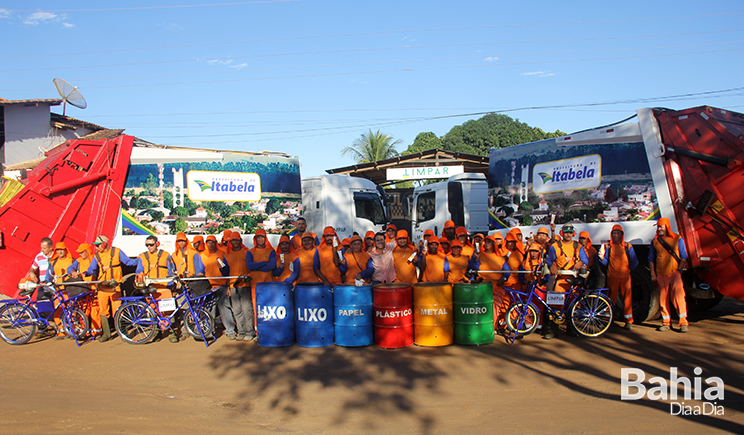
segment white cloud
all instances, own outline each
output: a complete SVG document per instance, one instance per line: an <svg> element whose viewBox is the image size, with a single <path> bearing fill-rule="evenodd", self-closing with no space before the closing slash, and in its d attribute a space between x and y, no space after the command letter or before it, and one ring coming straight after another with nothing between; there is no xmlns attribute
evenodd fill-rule
<svg viewBox="0 0 744 435"><path fill-rule="evenodd" d="M244 68L249 64L245 63L240 63L242 64L234 65L230 65L230 68L237 69L242 69Z"/></svg>
<svg viewBox="0 0 744 435"><path fill-rule="evenodd" d="M533 72L529 72L523 73L520 75L528 76L547 77L556 75L554 74L556 73L545 71L535 71Z"/></svg>
<svg viewBox="0 0 744 435"><path fill-rule="evenodd" d="M9 11L8 11L4 9L0 9L0 19L7 18L9 18L10 14Z"/></svg>
<svg viewBox="0 0 744 435"><path fill-rule="evenodd" d="M75 27L75 25L70 23L64 22L62 23L63 27L67 28L71 28Z"/></svg>
<svg viewBox="0 0 744 435"><path fill-rule="evenodd" d="M493 62L499 60L499 58L494 56L489 56L484 59L484 61L489 62Z"/></svg>
<svg viewBox="0 0 744 435"><path fill-rule="evenodd" d="M28 16L23 22L24 24L31 25L36 25L40 23L52 22L60 20L57 14L49 12L35 12Z"/></svg>

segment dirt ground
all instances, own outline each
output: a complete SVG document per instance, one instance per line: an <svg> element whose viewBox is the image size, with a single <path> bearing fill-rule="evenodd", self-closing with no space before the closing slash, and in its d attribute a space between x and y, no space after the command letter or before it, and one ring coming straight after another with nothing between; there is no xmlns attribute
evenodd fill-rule
<svg viewBox="0 0 744 435"><path fill-rule="evenodd" d="M23 346L0 345L0 433L239 433L404 433L409 434L528 433L744 433L744 301L727 299L692 323L689 334L654 331L659 322L636 326L630 333L615 327L599 340L563 336L548 342L533 334L510 347L501 339L490 345L477 347L453 346L438 348L413 347L387 351L372 346L361 348L264 348L253 343L231 342L222 338L209 348L190 339L177 344L162 341L140 346L129 345L118 339L105 343L92 342L76 348L73 342L36 339ZM715 375L725 382L725 399L718 401L725 415L670 415L670 401L620 401L620 372L623 367L641 368L649 377L659 376L668 380L670 367L678 367L680 375L694 378L693 368L702 367L702 379ZM686 406L700 403L685 401Z"/></svg>

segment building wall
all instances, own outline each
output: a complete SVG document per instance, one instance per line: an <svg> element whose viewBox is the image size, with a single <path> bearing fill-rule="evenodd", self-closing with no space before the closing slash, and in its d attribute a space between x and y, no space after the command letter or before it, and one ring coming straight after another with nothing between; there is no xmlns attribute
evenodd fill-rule
<svg viewBox="0 0 744 435"><path fill-rule="evenodd" d="M93 130L80 128L76 130L61 130L52 128L50 121L50 104L41 104L35 105L12 104L4 106L5 135L4 158L4 165L7 166L43 157L45 151L50 149L66 140L86 135L93 132Z"/></svg>

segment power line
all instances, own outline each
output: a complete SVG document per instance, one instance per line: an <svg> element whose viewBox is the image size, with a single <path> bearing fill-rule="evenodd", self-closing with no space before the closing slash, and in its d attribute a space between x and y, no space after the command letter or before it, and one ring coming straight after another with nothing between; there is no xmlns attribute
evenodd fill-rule
<svg viewBox="0 0 744 435"><path fill-rule="evenodd" d="M386 73L463 69L530 65L603 61L636 59L694 55L742 51L744 48L690 52L608 57L598 58L543 60L524 62L497 63L470 65L443 66L381 70L357 71L277 76L223 79L217 80L202 80L183 82L168 82L91 86L84 87L88 89L102 89L148 87L163 86L204 84L217 83L227 83L270 80L326 77L356 75L364 75ZM46 91L46 87L39 89L0 89L4 92L31 91ZM74 82L79 82L82 80L70 80ZM124 79L124 77L109 79Z"/></svg>
<svg viewBox="0 0 744 435"><path fill-rule="evenodd" d="M232 60L274 57L322 55L327 54L339 54L381 51L441 48L451 48L475 46L518 44L552 43L561 42L578 42L612 40L667 37L696 36L744 31L744 29L733 29L702 32L696 32L661 34L618 36L613 36L586 38L572 38L533 40L462 43L427 45L345 49L302 52L276 53L235 56L200 58L121 63L115 64L83 65L78 65L59 67L33 68L5 69L0 72L14 72L83 69L99 68L170 64L177 63L202 62L233 61Z"/></svg>
<svg viewBox="0 0 744 435"><path fill-rule="evenodd" d="M364 36L411 33L494 29L503 28L537 27L550 26L573 26L591 24L604 24L638 22L709 18L744 15L744 12L731 12L733 13L672 17L642 18L615 20L603 20L570 22L511 24L483 26L441 28L398 30L334 34L300 36L229 41L187 44L153 47L126 48L120 49L64 53L32 54L12 56L1 56L0 59L10 59L57 56L73 56L155 50L236 44L271 42L313 39Z"/></svg>
<svg viewBox="0 0 744 435"><path fill-rule="evenodd" d="M428 117L406 118L384 123L372 124L371 127L386 127L398 125L453 118L482 116L495 113L502 114L528 110L550 110L627 104L633 104L682 100L692 98L722 96L722 94L744 91L744 87L738 87L728 89L681 94L657 97L638 98L621 100L557 105L532 106L495 110ZM287 134L308 133L339 130L348 130L362 128L368 128L370 124L348 126L293 130L265 132L196 135L156 136L150 136L154 139L167 139L216 137L242 137Z"/></svg>

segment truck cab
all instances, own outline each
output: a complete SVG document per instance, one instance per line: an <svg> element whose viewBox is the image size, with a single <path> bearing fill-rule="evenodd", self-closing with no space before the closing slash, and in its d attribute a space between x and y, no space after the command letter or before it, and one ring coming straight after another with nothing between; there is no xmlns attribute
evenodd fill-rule
<svg viewBox="0 0 744 435"><path fill-rule="evenodd" d="M488 232L488 184L484 175L477 173L465 173L452 176L446 181L431 184L415 188L413 194L412 239L415 243L422 238L425 231L429 229L433 230L435 235L439 236L447 220L453 220L456 226L464 226L471 234L475 232Z"/></svg>
<svg viewBox="0 0 744 435"><path fill-rule="evenodd" d="M340 239L351 237L355 232L363 237L367 231L382 232L388 220L384 202L384 196L373 182L367 179L342 175L324 175L302 179L302 189L303 217L307 220L308 230L320 236L326 226L333 226Z"/></svg>

